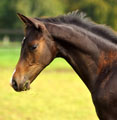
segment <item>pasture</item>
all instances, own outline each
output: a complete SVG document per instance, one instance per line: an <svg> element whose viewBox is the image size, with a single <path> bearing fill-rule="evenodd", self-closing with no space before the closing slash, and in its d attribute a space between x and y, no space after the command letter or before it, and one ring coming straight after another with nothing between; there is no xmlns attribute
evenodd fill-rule
<svg viewBox="0 0 117 120"><path fill-rule="evenodd" d="M20 44L18 43L13 43L8 45L4 45L0 42L0 120L98 120L95 111L91 98L91 96L88 90L80 79L77 75L72 69L64 60L60 58L55 60L38 76L36 80L32 83L30 91L22 92L18 93L16 92L10 87L9 82L20 54Z"/></svg>

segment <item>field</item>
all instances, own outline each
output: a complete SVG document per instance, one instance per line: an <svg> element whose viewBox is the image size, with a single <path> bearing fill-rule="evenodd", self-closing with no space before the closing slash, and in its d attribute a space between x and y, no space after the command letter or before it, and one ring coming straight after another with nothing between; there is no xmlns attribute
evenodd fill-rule
<svg viewBox="0 0 117 120"><path fill-rule="evenodd" d="M32 84L31 86L31 90L29 91L17 93L10 87L9 82L16 64L19 57L20 51L20 47L19 43L13 43L8 45L0 43L0 120L98 120L95 111L91 98L91 96L88 90L80 79L77 75L67 63L65 60L61 59L57 59L52 62L37 78Z"/></svg>

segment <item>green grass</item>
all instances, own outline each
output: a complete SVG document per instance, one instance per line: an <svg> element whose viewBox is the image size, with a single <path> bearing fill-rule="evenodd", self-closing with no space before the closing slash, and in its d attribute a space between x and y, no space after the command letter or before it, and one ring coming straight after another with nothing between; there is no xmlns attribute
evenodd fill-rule
<svg viewBox="0 0 117 120"><path fill-rule="evenodd" d="M53 72L55 71L48 72L47 70L43 71L33 83L31 86L31 90L26 92L16 93L8 84L13 70L11 69L2 69L0 72L2 72L2 74L0 74L1 81L0 88L0 120L98 120L92 103L90 93L82 82L74 72Z"/></svg>
<svg viewBox="0 0 117 120"><path fill-rule="evenodd" d="M12 43L6 44L4 45L1 41L0 44L0 67L11 67L15 66L18 60L20 53L20 43Z"/></svg>
<svg viewBox="0 0 117 120"><path fill-rule="evenodd" d="M91 96L88 90L81 80L80 79L72 69L63 59L57 59L49 65L49 67L43 71L42 72L32 84L31 86L31 90L24 92L22 92L18 93L13 90L9 84L10 79L12 75L15 65L17 62L19 55L20 49L21 48L16 45L12 47L10 46L0 47L0 100L0 120L98 120L95 111L91 98Z"/></svg>
<svg viewBox="0 0 117 120"><path fill-rule="evenodd" d="M0 44L0 67L14 67L16 64L19 58L20 52L20 45L21 47L20 43L11 43L7 45L5 45L1 43ZM55 60L51 63L54 64L50 67L47 67L47 69L63 69L63 68L67 69L71 68L70 65L68 65L67 61L66 63L64 59L59 59L59 58Z"/></svg>

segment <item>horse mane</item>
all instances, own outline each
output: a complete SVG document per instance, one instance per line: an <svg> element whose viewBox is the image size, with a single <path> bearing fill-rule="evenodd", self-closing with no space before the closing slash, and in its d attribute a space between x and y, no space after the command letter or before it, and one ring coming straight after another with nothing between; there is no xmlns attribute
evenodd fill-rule
<svg viewBox="0 0 117 120"><path fill-rule="evenodd" d="M72 24L83 28L86 29L91 32L97 35L100 35L101 37L106 39L115 43L117 43L117 36L113 30L109 27L105 25L97 24L94 22L88 17L87 16L84 12L79 12L81 11L78 10L74 11L70 13L63 15L55 17L45 18L36 18L36 19L44 22L48 22L58 24Z"/></svg>

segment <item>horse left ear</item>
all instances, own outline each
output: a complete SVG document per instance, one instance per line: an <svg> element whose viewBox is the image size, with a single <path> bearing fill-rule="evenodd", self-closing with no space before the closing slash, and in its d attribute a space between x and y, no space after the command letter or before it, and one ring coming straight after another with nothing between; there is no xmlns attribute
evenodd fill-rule
<svg viewBox="0 0 117 120"><path fill-rule="evenodd" d="M39 30L44 31L46 30L46 28L44 24L45 23L43 23L38 20L34 18L29 18L32 23L34 24L35 28Z"/></svg>
<svg viewBox="0 0 117 120"><path fill-rule="evenodd" d="M37 29L38 29L42 31L46 30L46 29L45 25L41 22L34 18L30 18L23 15L19 13L17 13L18 17L24 22L26 26L33 26Z"/></svg>

